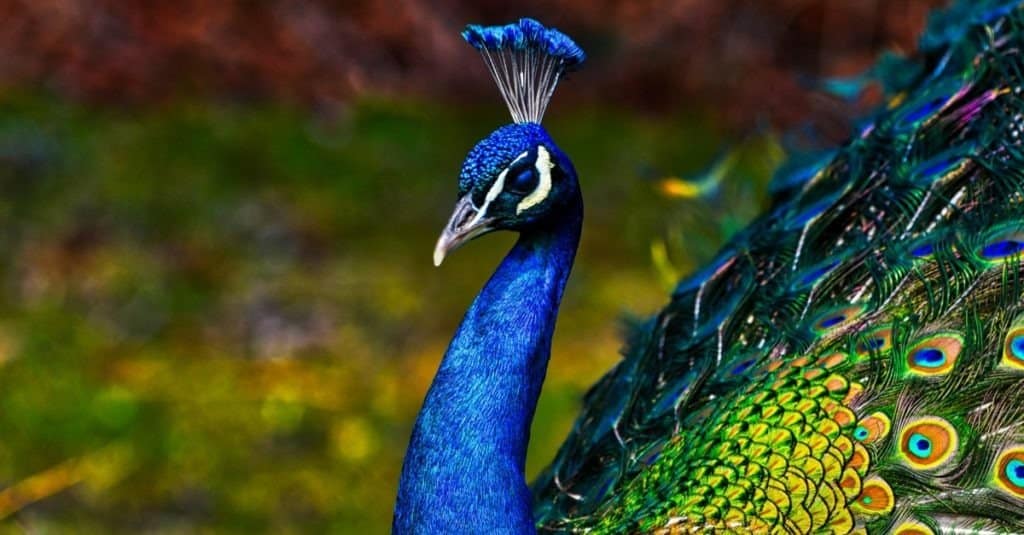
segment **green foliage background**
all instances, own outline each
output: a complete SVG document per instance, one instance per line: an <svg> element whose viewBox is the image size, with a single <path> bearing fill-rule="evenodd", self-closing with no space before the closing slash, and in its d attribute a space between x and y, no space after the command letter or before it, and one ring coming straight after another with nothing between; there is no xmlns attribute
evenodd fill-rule
<svg viewBox="0 0 1024 535"><path fill-rule="evenodd" d="M287 108L185 102L144 110L86 108L46 98L4 95L0 105L0 353L0 533L253 533L386 533L404 447L419 404L460 315L515 237L490 236L455 253L439 271L430 264L432 246L453 202L457 171L470 146L506 120L501 109L451 109L416 101L363 100L330 120ZM567 434L586 388L618 360L617 318L624 313L651 314L668 298L667 280L692 270L763 206L765 183L779 152L767 138L744 144L739 164L712 196L696 199L665 199L654 187L663 175L698 173L726 144L710 121L698 114L649 118L608 108L551 112L546 125L579 169L587 202L583 244L559 320L552 363L534 427L528 470L537 474ZM670 264L651 264L652 244L666 243Z"/></svg>

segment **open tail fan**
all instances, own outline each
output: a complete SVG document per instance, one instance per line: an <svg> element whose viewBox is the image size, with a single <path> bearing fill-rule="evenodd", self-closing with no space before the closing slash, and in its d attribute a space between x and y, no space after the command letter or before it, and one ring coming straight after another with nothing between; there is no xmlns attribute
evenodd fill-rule
<svg viewBox="0 0 1024 535"><path fill-rule="evenodd" d="M783 168L773 183L774 207L731 240L709 267L680 283L669 304L655 317L634 326L623 361L588 393L580 419L553 463L534 483L535 513L543 530L605 532L904 533L1024 532L1024 147L1021 140L1024 123L1024 12L1015 1L963 1L932 17L920 48L913 79L881 79L891 98L845 146Z"/></svg>

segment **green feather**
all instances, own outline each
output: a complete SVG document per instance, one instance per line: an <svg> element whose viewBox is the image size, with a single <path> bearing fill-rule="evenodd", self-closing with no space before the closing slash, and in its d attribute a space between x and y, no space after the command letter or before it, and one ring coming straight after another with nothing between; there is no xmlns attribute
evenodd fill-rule
<svg viewBox="0 0 1024 535"><path fill-rule="evenodd" d="M598 533L673 532L853 532L938 533L962 530L1024 531L1024 165L1024 56L1024 13L1010 2L965 0L935 17L922 41L925 55L899 69L874 69L894 94L857 135L827 158L800 159L779 173L772 209L733 238L711 267L682 282L659 315L633 326L623 361L587 394L582 415L555 460L534 485L539 525L548 530Z"/></svg>

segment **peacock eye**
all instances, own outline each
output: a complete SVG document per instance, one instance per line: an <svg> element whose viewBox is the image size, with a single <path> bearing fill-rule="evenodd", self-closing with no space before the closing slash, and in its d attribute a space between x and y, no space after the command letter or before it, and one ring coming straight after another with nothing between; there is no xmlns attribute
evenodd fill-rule
<svg viewBox="0 0 1024 535"><path fill-rule="evenodd" d="M518 170L513 170L510 174L510 176L506 183L506 188L510 191L523 194L530 193L537 187L539 178L536 168L531 165Z"/></svg>

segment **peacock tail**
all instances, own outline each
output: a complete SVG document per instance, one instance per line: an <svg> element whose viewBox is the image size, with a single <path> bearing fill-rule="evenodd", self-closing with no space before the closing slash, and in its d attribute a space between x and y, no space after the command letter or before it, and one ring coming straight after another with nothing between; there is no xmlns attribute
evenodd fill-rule
<svg viewBox="0 0 1024 535"><path fill-rule="evenodd" d="M534 484L535 512L541 530L582 532L901 533L1024 532L1024 149L1020 140L1024 121L1024 12L1015 1L963 1L931 17L917 58L874 69L888 102L856 128L858 133L837 150L800 161L818 164L785 166L772 182L773 207L731 240L707 268L680 283L660 314L632 327L623 360L586 394L583 412L555 460Z"/></svg>

